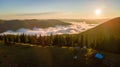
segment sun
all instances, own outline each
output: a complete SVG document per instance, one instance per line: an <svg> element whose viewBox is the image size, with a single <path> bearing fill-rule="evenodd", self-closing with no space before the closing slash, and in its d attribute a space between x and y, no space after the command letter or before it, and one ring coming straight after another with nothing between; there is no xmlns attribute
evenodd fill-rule
<svg viewBox="0 0 120 67"><path fill-rule="evenodd" d="M96 9L95 12L96 15L101 15L102 11L101 9Z"/></svg>

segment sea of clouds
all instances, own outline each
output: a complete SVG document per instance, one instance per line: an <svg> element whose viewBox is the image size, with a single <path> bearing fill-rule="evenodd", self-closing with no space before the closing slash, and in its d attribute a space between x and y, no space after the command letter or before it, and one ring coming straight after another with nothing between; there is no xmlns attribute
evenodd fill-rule
<svg viewBox="0 0 120 67"><path fill-rule="evenodd" d="M57 35L64 34L77 34L81 32L85 31L94 27L98 25L99 24L88 24L85 22L69 22L67 22L72 24L70 25L65 26L59 25L57 25L53 27L43 28L39 28L35 27L32 29L21 28L16 31L8 30L6 32L0 33L3 34L15 34L13 35L19 34L23 34L23 33L27 35L40 35L41 34L43 36L48 36L52 34L53 35L59 34Z"/></svg>

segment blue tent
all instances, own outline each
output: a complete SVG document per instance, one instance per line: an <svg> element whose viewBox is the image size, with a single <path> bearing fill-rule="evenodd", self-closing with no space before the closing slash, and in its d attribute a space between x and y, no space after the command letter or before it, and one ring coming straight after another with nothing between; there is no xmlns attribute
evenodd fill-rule
<svg viewBox="0 0 120 67"><path fill-rule="evenodd" d="M96 53L95 56L95 58L99 59L103 59L103 55L100 53Z"/></svg>

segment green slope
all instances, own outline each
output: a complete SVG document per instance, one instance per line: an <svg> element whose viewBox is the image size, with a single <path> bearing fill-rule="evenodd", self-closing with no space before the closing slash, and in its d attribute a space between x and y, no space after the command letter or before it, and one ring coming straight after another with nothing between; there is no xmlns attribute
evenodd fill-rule
<svg viewBox="0 0 120 67"><path fill-rule="evenodd" d="M98 35L99 34L103 35L101 34L106 35L119 35L120 33L120 17L116 18L115 18L108 21L96 27L85 32L83 33L88 33L92 35L93 34Z"/></svg>
<svg viewBox="0 0 120 67"><path fill-rule="evenodd" d="M94 28L86 31L80 34L85 36L84 39L86 38L88 42L88 45L92 45L93 47L93 45L100 49L109 51L114 52L120 52L119 49L120 51L120 17L119 17L112 19Z"/></svg>
<svg viewBox="0 0 120 67"><path fill-rule="evenodd" d="M22 46L3 46L4 45L0 44L0 55L1 53L0 57L1 61L0 59L0 67L110 67L102 63L95 60L94 58L89 58L86 62L86 60L84 56L85 52L86 54L85 50L81 49L79 49L77 56L78 56L78 60L76 62L73 58L73 53L74 53L73 49L75 48L70 47L72 48L68 48L54 47L38 47ZM120 55L116 55L115 53L115 56L120 56ZM111 53L110 55L112 55Z"/></svg>

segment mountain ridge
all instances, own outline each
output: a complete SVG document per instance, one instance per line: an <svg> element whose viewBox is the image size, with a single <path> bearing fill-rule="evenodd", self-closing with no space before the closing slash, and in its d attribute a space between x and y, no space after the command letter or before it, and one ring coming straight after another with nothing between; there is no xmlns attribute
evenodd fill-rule
<svg viewBox="0 0 120 67"><path fill-rule="evenodd" d="M80 34L80 35L84 35L84 39L87 39L87 41L89 44L87 45L91 45L97 48L94 49L97 49L104 50L112 52L120 53L119 49L120 51L120 17L116 17L118 18L114 18L103 23L93 28L88 30L81 33Z"/></svg>
<svg viewBox="0 0 120 67"><path fill-rule="evenodd" d="M16 30L22 28L24 28L31 29L35 27L42 28L51 27L57 25L70 25L70 23L66 23L62 21L58 20L52 20L54 19L46 20L37 20L34 19L30 20L0 20L0 33L4 32L8 30Z"/></svg>

